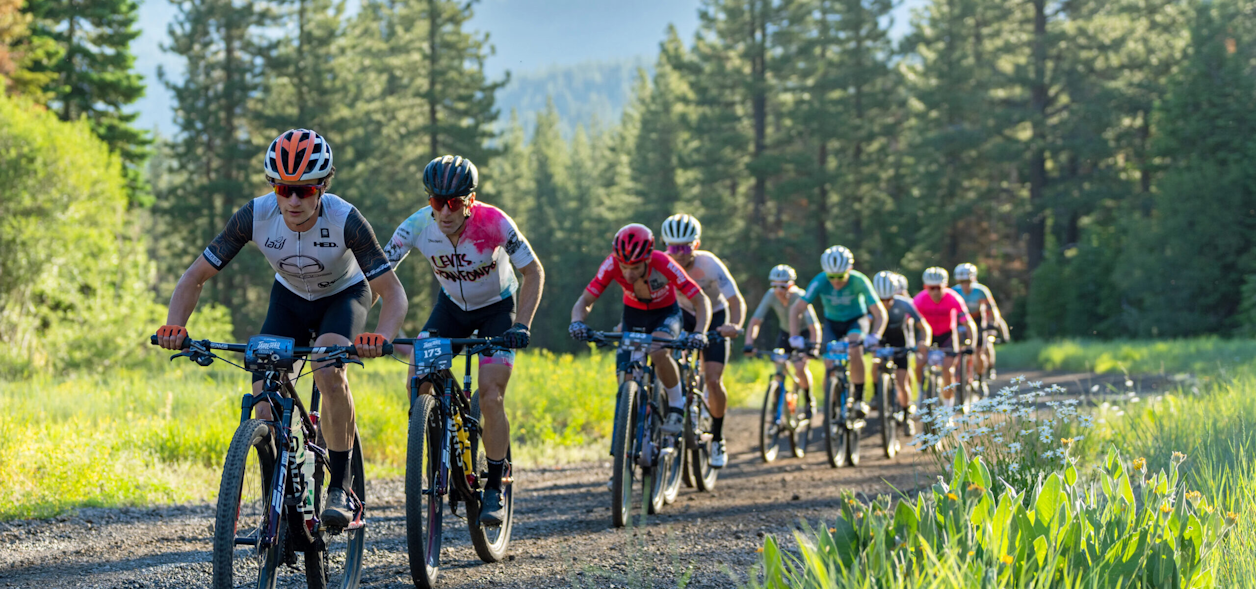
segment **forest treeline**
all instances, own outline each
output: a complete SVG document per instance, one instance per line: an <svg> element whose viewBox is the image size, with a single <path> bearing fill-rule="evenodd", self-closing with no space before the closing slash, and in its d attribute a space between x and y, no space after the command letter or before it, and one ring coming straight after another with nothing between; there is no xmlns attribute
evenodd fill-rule
<svg viewBox="0 0 1256 589"><path fill-rule="evenodd" d="M693 39L668 31L650 73L642 69L622 118L564 132L555 106L537 113L535 127L525 133L519 113L501 113L494 100L506 81L485 76L490 39L466 26L475 2L364 0L352 17L334 0L181 0L164 49L178 55L186 67L160 79L176 96L176 133L152 145L143 134L116 139L126 96L79 108L68 77L101 68L98 84L123 79L114 60L89 59L73 49L74 30L126 30L97 37L115 43L105 54L124 54L134 18L73 26L77 12L53 10L60 3L39 0L15 13L29 31L6 37L8 92L70 124L86 125L117 160L127 204L108 227L143 260L151 300L162 304L179 275L240 205L266 191L259 163L266 145L281 129L308 126L329 137L339 169L331 190L359 206L384 241L402 219L425 203L420 176L424 163L444 152L470 156L481 168L480 198L513 214L550 272L533 341L556 350L576 348L565 336L570 306L604 256L615 228L634 220L655 227L671 212L692 212L705 224L703 245L724 257L753 305L765 290L767 269L783 261L812 276L823 248L838 243L854 250L860 271L900 270L914 281L926 266L973 261L1006 310L1018 337L1235 335L1256 330L1255 177L1256 9L1241 0L933 0L915 14L903 39L889 37L891 0L704 0ZM272 279L261 256L240 256L206 288L202 301L225 308L241 338L260 327ZM412 259L398 271L412 299L408 331L422 326L437 288L428 270ZM8 320L24 285L1 264L0 293ZM135 14L130 0L89 0L107 14ZM607 299L593 321L611 325L619 304ZM6 248L0 260L26 255Z"/></svg>

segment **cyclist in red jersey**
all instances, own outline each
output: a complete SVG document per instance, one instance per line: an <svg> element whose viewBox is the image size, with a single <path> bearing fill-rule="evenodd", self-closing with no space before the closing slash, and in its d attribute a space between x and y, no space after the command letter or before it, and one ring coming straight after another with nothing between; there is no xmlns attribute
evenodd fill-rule
<svg viewBox="0 0 1256 589"><path fill-rule="evenodd" d="M615 236L613 253L607 257L572 309L572 322L569 329L571 336L578 341L587 341L590 330L584 322L596 301L613 281L623 289L623 328L625 332L641 330L661 338L674 339L680 336L683 319L677 297L683 297L694 305L696 321L695 331L689 337L689 346L695 349L705 348L711 313L708 299L697 284L667 254L653 250L654 240L651 229L639 224L631 224L621 229ZM679 380L679 370L668 350L656 347L650 355L660 381L668 395L669 409L663 430L673 436L682 430L684 400Z"/></svg>

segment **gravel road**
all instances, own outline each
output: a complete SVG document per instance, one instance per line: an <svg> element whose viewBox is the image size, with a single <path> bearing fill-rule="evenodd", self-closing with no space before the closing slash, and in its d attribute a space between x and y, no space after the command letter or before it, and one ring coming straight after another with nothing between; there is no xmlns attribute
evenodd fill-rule
<svg viewBox="0 0 1256 589"><path fill-rule="evenodd" d="M516 522L508 560L483 565L475 555L464 522L446 516L443 564L439 585L444 588L647 587L674 588L688 575L688 588L734 587L749 574L765 533L789 540L799 521L830 521L843 491L872 494L898 489L909 490L933 481L932 461L907 447L892 461L881 455L879 436L864 438L861 466L832 469L825 462L823 442L817 439L804 459L783 456L770 464L763 464L757 451L758 411L733 410L725 426L731 458L712 494L683 488L676 502L638 528L617 530L610 525L609 461L559 468L516 469ZM190 588L209 586L212 504L118 509L84 508L71 515L48 520L0 523L0 587L77 588ZM368 482L368 531L363 588L411 588L406 551L403 480L377 480ZM1074 394L1090 390L1094 384L1124 381L1124 377L1025 373L1032 379L1068 386ZM304 576L292 570L282 578L282 587L304 587ZM1149 389L1158 385L1150 380L1137 386Z"/></svg>

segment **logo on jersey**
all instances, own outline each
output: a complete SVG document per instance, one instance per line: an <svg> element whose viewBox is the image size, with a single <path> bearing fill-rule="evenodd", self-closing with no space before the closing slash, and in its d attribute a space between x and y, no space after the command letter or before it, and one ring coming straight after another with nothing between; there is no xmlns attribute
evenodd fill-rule
<svg viewBox="0 0 1256 589"><path fill-rule="evenodd" d="M441 269L452 267L463 267L470 266L472 263L465 253L458 253L451 255L434 255L429 257L434 268Z"/></svg>
<svg viewBox="0 0 1256 589"><path fill-rule="evenodd" d="M512 256L524 246L524 242L519 238L518 234L515 230L511 230L505 247L506 253Z"/></svg>
<svg viewBox="0 0 1256 589"><path fill-rule="evenodd" d="M332 247L330 248L338 247L338 244L335 242L316 242L312 242L315 247Z"/></svg>
<svg viewBox="0 0 1256 589"><path fill-rule="evenodd" d="M275 239L268 237L265 243L265 247L278 250L283 248L286 241L286 237L280 237L277 239Z"/></svg>
<svg viewBox="0 0 1256 589"><path fill-rule="evenodd" d="M282 272L295 275L300 278L309 278L314 277L325 271L325 267L323 263L312 257L301 255L293 255L281 259L278 263L278 269Z"/></svg>
<svg viewBox="0 0 1256 589"><path fill-rule="evenodd" d="M320 237L323 238L328 238L330 237L328 228L321 228L320 233Z"/></svg>

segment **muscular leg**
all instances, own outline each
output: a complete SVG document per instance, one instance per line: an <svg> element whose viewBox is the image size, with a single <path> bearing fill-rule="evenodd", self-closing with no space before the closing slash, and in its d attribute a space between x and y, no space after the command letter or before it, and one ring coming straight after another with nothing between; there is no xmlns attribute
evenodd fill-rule
<svg viewBox="0 0 1256 589"><path fill-rule="evenodd" d="M724 364L717 362L704 362L704 368L707 390L709 394L708 401L712 417L721 418L725 415L727 400L726 390L722 380L722 374L724 370Z"/></svg>
<svg viewBox="0 0 1256 589"><path fill-rule="evenodd" d="M813 390L813 385L812 378L807 366L808 362L804 359L794 363L793 365L798 379L802 387L808 390Z"/></svg>
<svg viewBox="0 0 1256 589"><path fill-rule="evenodd" d="M679 370L671 356L670 350L665 348L660 348L651 352L650 356L661 384L666 388L671 388L679 385ZM658 331L653 334L655 338L669 339L673 339L675 335L666 331Z"/></svg>
<svg viewBox="0 0 1256 589"><path fill-rule="evenodd" d="M896 376L895 380L898 397L901 407L905 409L911 404L910 385L906 368L898 368L896 371Z"/></svg>
<svg viewBox="0 0 1256 589"><path fill-rule="evenodd" d="M943 387L941 394L943 399L952 399L955 391L951 387L955 380L954 367L956 357L947 356L943 361L942 371Z"/></svg>
<svg viewBox="0 0 1256 589"><path fill-rule="evenodd" d="M486 457L490 460L502 460L506 458L510 440L510 424L504 408L504 395L513 369L511 365L497 363L485 364L481 358L478 375L479 396L481 412L481 421Z"/></svg>
<svg viewBox="0 0 1256 589"><path fill-rule="evenodd" d="M356 429L356 420L354 404L344 368L326 367L314 371L313 376L322 396L325 409L322 413L322 420L324 436L330 451L345 452L351 450ZM313 346L347 346L353 342L339 334L325 333L317 338Z"/></svg>

